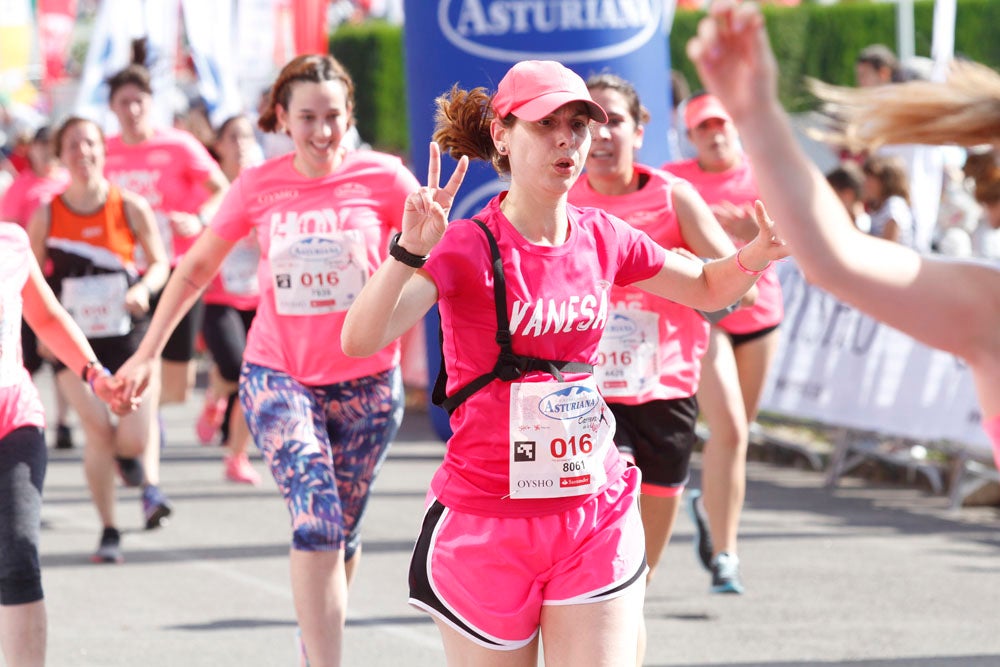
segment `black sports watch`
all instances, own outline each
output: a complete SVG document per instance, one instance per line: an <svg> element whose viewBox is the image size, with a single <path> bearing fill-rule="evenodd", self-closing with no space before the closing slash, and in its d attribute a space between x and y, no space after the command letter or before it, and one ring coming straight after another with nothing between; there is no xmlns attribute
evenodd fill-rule
<svg viewBox="0 0 1000 667"><path fill-rule="evenodd" d="M402 233L396 233L392 238L390 243L389 250L390 256L407 266L414 268L421 268L425 263L428 258L427 256L420 256L412 253L401 246L398 243Z"/></svg>

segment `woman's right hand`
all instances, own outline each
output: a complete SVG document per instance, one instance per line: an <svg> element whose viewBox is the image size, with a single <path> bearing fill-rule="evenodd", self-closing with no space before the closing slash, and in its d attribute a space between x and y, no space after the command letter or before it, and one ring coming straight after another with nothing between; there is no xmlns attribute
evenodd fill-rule
<svg viewBox="0 0 1000 667"><path fill-rule="evenodd" d="M763 18L756 3L741 3L736 0L716 0L710 7L708 16L700 21L697 34L688 42L686 50L707 90L718 97L727 111L738 122L748 115L772 105L777 105L777 63L770 46Z"/></svg>
<svg viewBox="0 0 1000 667"><path fill-rule="evenodd" d="M399 244L409 252L422 256L426 256L442 237L447 225L450 208L468 169L468 158L464 156L460 159L454 172L444 188L439 187L441 164L440 148L436 142L431 142L429 160L427 185L410 194L405 201L400 239Z"/></svg>
<svg viewBox="0 0 1000 667"><path fill-rule="evenodd" d="M118 389L118 400L123 404L130 404L141 399L148 386L155 369L155 359L136 352L118 369L113 378L119 383Z"/></svg>

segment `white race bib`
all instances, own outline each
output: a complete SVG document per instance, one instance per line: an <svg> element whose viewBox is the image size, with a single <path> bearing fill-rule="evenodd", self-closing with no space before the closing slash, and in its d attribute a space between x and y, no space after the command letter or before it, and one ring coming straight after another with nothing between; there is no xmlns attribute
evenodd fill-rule
<svg viewBox="0 0 1000 667"><path fill-rule="evenodd" d="M122 272L62 279L61 302L87 338L102 338L126 335L131 329L131 318L125 306L125 298L128 287L126 276Z"/></svg>
<svg viewBox="0 0 1000 667"><path fill-rule="evenodd" d="M260 258L260 252L255 238L252 234L237 242L225 259L220 269L220 276L225 291L232 295L247 296L258 294L257 271Z"/></svg>
<svg viewBox="0 0 1000 667"><path fill-rule="evenodd" d="M328 234L309 234L289 236L272 236L269 254L277 312L281 315L315 315L346 311L356 298L368 278L367 257L363 233L358 230L347 230Z"/></svg>
<svg viewBox="0 0 1000 667"><path fill-rule="evenodd" d="M612 309L598 348L598 362L595 367L595 377L599 388L603 395L611 397L620 396L637 396L660 381L659 356L659 317L658 313L634 309Z"/></svg>
<svg viewBox="0 0 1000 667"><path fill-rule="evenodd" d="M512 499L567 497L594 493L607 482L604 464L608 448L613 446L615 419L598 391L592 378L575 382L511 382L510 413L510 495Z"/></svg>
<svg viewBox="0 0 1000 667"><path fill-rule="evenodd" d="M5 290L0 305L0 387L14 386L19 379L20 340L22 305L20 292Z"/></svg>

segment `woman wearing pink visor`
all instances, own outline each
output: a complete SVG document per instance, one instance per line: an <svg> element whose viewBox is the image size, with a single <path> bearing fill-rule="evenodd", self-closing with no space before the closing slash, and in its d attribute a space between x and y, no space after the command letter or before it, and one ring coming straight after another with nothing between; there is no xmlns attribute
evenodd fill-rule
<svg viewBox="0 0 1000 667"><path fill-rule="evenodd" d="M369 355L404 332L438 302L441 316L447 399L453 432L444 461L432 480L423 526L410 565L410 603L431 613L442 633L448 664L536 665L541 631L547 664L634 665L644 592L644 540L638 509L639 470L626 465L613 445L614 419L597 390L592 371L607 318L611 286L633 284L664 297L709 311L734 303L755 281L758 270L787 253L762 208L759 212L760 235L737 255L704 264L665 251L642 232L601 210L570 205L566 199L590 152L590 123L608 120L580 77L555 61L524 61L511 67L491 97L484 88L454 89L438 99L436 143L431 144L428 185L407 198L400 235L394 240L388 260L366 285L348 313L341 339L346 354ZM510 180L510 189L498 195L473 219L447 223L447 214L471 158L483 159ZM440 145L460 162L446 186L440 187Z"/></svg>

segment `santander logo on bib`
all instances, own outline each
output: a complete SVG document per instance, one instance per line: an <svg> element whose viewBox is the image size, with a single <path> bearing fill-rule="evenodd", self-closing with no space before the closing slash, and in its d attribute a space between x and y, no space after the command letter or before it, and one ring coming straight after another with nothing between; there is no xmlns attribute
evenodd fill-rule
<svg viewBox="0 0 1000 667"><path fill-rule="evenodd" d="M441 33L457 49L478 57L505 62L529 59L552 59L567 63L582 63L617 58L637 50L661 31L665 3L661 0L495 0L438 0L437 17ZM538 42L555 32L569 33L581 37L572 41L587 46L547 52L537 50ZM563 44L571 43L564 39Z"/></svg>
<svg viewBox="0 0 1000 667"><path fill-rule="evenodd" d="M547 395L539 401L539 411L547 417L559 420L574 420L587 414L602 403L601 399L596 390L583 386L571 386Z"/></svg>

